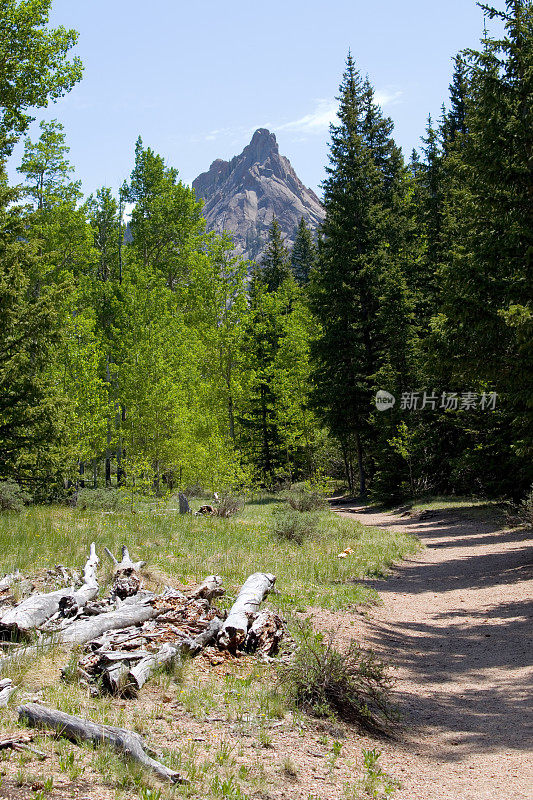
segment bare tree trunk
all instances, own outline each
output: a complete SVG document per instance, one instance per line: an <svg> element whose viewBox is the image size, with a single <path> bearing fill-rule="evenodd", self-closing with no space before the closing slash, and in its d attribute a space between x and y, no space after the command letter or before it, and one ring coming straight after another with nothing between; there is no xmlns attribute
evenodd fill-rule
<svg viewBox="0 0 533 800"><path fill-rule="evenodd" d="M89 741L95 744L107 743L120 753L127 756L136 762L152 770L160 779L173 783L185 783L184 779L176 772L171 770L148 755L146 746L142 738L139 734L121 728L97 724L80 718L33 703L29 703L18 708L19 720L33 727L53 729L67 738L77 741Z"/></svg>
<svg viewBox="0 0 533 800"><path fill-rule="evenodd" d="M218 640L220 646L228 649L235 650L244 644L250 623L250 618L258 609L265 596L273 588L275 581L275 576L271 574L259 573L253 573L246 581L242 587L231 609L219 635Z"/></svg>
<svg viewBox="0 0 533 800"><path fill-rule="evenodd" d="M98 563L94 543L92 543L89 557L84 569L84 576L85 582L79 590L75 591L71 588L62 589L49 593L30 596L20 604L4 613L0 619L0 630L15 631L25 634L41 626L49 619L60 611L62 599L69 598L63 602L75 604L77 608L83 607L88 601L95 598L98 592L98 585L96 577L96 570Z"/></svg>

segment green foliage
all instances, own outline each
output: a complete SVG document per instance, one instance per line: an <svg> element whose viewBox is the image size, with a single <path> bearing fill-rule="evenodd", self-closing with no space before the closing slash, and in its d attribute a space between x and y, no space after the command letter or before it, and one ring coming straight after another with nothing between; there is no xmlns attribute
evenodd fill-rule
<svg viewBox="0 0 533 800"><path fill-rule="evenodd" d="M304 484L296 485L296 486L284 495L291 508L301 512L306 512L322 510L326 508L327 504L323 494L317 490Z"/></svg>
<svg viewBox="0 0 533 800"><path fill-rule="evenodd" d="M303 217L299 223L291 255L290 263L292 271L297 281L301 285L306 285L309 281L309 277L316 264L317 256L317 250L313 236Z"/></svg>
<svg viewBox="0 0 533 800"><path fill-rule="evenodd" d="M18 0L0 0L0 27L2 34L0 41L0 62L2 66L0 81L0 138L4 139L11 134L19 135L25 132L33 118L25 112L30 108L47 106L50 99L56 100L71 89L81 78L82 66L78 56L68 61L67 53L77 42L78 34L61 26L54 29L48 27L52 0L32 0L25 2Z"/></svg>
<svg viewBox="0 0 533 800"><path fill-rule="evenodd" d="M25 504L31 502L31 496L20 487L16 482L10 481L2 481L0 484L0 511L9 510L19 512L23 510Z"/></svg>
<svg viewBox="0 0 533 800"><path fill-rule="evenodd" d="M375 102L373 90L368 81L363 82L349 54L340 90L339 123L331 129L330 161L324 186L325 219L318 263L311 280L312 307L320 324L320 332L314 344L313 399L318 412L341 444L349 489L354 492L357 471L361 494L366 492L366 472L373 465L364 463L380 449L374 445L380 434L371 418L373 392L378 388L392 390L408 379L410 332L410 307L403 270L410 253L407 246L408 222L408 181L400 150L391 139L392 121L383 116ZM381 376L388 377L384 385Z"/></svg>
<svg viewBox="0 0 533 800"><path fill-rule="evenodd" d="M322 634L314 632L308 620L296 630L298 646L293 661L279 666L279 680L287 689L298 707L303 708L319 715L336 714L369 730L385 730L395 717L395 711L388 698L390 683L384 664L369 650L363 650L353 639L344 653L334 649L332 633L327 640Z"/></svg>
<svg viewBox="0 0 533 800"><path fill-rule="evenodd" d="M296 511L292 508L280 506L275 509L272 515L274 525L273 530L274 534L279 538L301 545L305 538L312 537L316 534L318 527L318 521L315 515L304 511Z"/></svg>
<svg viewBox="0 0 533 800"><path fill-rule="evenodd" d="M79 489L76 494L76 506L82 510L86 509L110 511L116 510L120 504L120 495L119 491L112 489Z"/></svg>

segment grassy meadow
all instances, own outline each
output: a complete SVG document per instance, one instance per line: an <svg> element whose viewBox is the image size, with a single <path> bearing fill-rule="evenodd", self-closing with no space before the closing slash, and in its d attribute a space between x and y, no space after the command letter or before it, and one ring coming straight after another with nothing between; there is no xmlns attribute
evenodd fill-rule
<svg viewBox="0 0 533 800"><path fill-rule="evenodd" d="M7 709L0 709L0 737L18 729L15 710L18 703L37 698L50 706L104 723L126 726L143 734L169 765L181 771L190 783L172 788L164 787L105 748L92 749L39 734L33 745L48 756L43 762L29 752L0 751L0 797L64 798L81 796L109 800L158 800L176 796L236 800L269 796L269 788L295 784L303 736L315 736L317 746L337 764L335 737L315 730L315 723L294 709L276 686L276 665L249 656L213 665L202 656L148 683L134 702L108 697L92 697L74 681L60 680L60 670L69 662L69 654L58 648L1 674L12 677L19 686ZM28 507L22 512L0 514L0 575L18 568L28 577L60 563L68 567L82 567L91 542L95 541L99 556L102 593L111 574L103 546L118 554L122 544L127 544L134 559L146 559L145 583L154 590L168 583L178 587L193 584L212 572L222 575L228 593L219 601L222 607L230 605L241 583L254 571L268 571L277 575L276 590L267 601L288 619L319 607L345 616L358 605L380 601L373 589L357 582L359 578L383 576L393 562L417 548L417 542L409 535L366 527L326 510L310 514L309 533L300 545L273 534L278 497L264 496L247 503L242 511L230 520L177 514L174 501L133 513L127 509L107 511L59 506ZM344 559L337 555L348 546L355 552ZM343 785L342 774L331 774L338 787ZM356 767L345 761L346 777ZM293 798L309 797L294 790Z"/></svg>

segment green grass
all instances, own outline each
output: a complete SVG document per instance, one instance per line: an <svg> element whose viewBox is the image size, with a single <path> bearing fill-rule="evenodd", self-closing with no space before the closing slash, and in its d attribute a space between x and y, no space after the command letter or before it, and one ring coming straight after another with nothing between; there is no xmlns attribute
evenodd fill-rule
<svg viewBox="0 0 533 800"><path fill-rule="evenodd" d="M228 595L224 601L229 603L234 592L253 571L264 571L276 574L278 594L272 596L273 603L283 610L304 610L311 605L336 610L377 599L372 590L356 583L358 578L383 576L392 562L417 549L417 542L410 535L366 527L353 520L335 515L328 511L318 512L319 524L316 533L299 545L281 540L272 534L271 513L279 502L269 496L247 503L241 514L229 520L157 512L133 514L124 511L113 513L59 507L31 507L20 513L0 514L0 573L19 569L26 574L61 563L67 566L82 566L93 539L102 562L100 572L107 570L104 545L117 554L122 544L127 544L133 557L146 559L149 569L183 583L198 581L208 574L220 574L226 583ZM347 558L339 559L338 554L349 545L355 552Z"/></svg>

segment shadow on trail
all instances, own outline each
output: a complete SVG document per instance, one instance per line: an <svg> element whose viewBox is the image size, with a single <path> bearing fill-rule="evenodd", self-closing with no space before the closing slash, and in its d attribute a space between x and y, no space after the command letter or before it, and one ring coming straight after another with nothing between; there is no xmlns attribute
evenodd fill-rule
<svg viewBox="0 0 533 800"><path fill-rule="evenodd" d="M373 620L368 621L368 644L386 653L391 663L407 670L415 686L397 693L399 704L407 713L409 726L436 729L448 734L437 757L450 761L462 758L466 748L471 752L489 752L496 748L522 749L533 746L533 710L531 702L533 602L521 589L521 599L489 603L493 592L485 593L482 607L475 607L475 596L466 590L497 589L533 579L533 535L531 530L514 530L497 533L499 526L477 521L465 532L465 519L457 520L457 531L453 519L440 514L423 521L405 519L388 521L383 527L416 529L416 536L429 547L423 555L417 554L395 568L393 576L387 580L357 580L376 589L387 603L387 593L396 604L425 592L436 597L448 592L458 591L457 597L440 612L438 603L428 598L428 613L417 619L387 621ZM468 547L480 547L472 554L461 556L459 551L446 560L446 548ZM483 545L507 545L499 551L484 552Z"/></svg>

